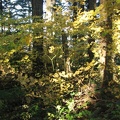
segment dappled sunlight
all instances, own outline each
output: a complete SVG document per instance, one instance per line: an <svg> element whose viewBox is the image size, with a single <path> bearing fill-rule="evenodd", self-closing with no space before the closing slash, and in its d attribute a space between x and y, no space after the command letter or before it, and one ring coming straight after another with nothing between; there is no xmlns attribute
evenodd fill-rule
<svg viewBox="0 0 120 120"><path fill-rule="evenodd" d="M113 0L105 1L83 0L69 1L67 0L67 7L64 1L53 1L53 3L47 0L44 4L48 6L48 8L45 12L42 7L43 1L38 0L34 0L29 7L27 2L23 3L19 1L14 1L15 4L24 8L29 13L29 17L25 16L26 12L20 18L16 16L10 10L15 8L16 14L21 15L14 5L10 2L2 1L5 7L9 6L9 10L1 8L0 25L0 91L0 120L8 120L6 119L15 120L94 120L118 120L120 117L120 55L120 19L119 0L115 4ZM51 16L47 16L48 12ZM46 15L46 18L42 17Z"/></svg>

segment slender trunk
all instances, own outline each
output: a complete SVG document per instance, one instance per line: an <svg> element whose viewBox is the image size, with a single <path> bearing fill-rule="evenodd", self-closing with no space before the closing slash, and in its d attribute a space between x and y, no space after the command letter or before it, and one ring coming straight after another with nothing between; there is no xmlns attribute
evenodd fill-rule
<svg viewBox="0 0 120 120"><path fill-rule="evenodd" d="M101 87L105 88L109 86L109 83L112 79L113 81L113 52L112 48L113 44L112 35L111 33L107 33L106 37L105 35L106 45L106 49L105 64L104 74L103 81L103 86ZM107 25L106 26L108 30L111 30L112 28L112 18L111 17L113 16L109 16L107 19Z"/></svg>
<svg viewBox="0 0 120 120"><path fill-rule="evenodd" d="M0 0L0 12L2 12L2 0Z"/></svg>
<svg viewBox="0 0 120 120"><path fill-rule="evenodd" d="M33 32L34 33L33 48L33 64L32 68L33 76L37 77L41 77L44 73L44 63L42 58L44 53L43 52L43 37L38 37L43 35L43 29L40 25L41 29L39 28L35 28ZM43 17L43 0L32 0L32 11L33 21L34 23L42 21Z"/></svg>
<svg viewBox="0 0 120 120"><path fill-rule="evenodd" d="M64 69L66 74L70 72L71 72L70 60L69 55L68 45L67 36L65 32L63 30L62 39L62 43L64 55Z"/></svg>
<svg viewBox="0 0 120 120"><path fill-rule="evenodd" d="M0 18L2 21L2 13L3 11L2 0L0 0ZM1 31L0 32L3 32L3 26L1 22Z"/></svg>
<svg viewBox="0 0 120 120"><path fill-rule="evenodd" d="M88 50L88 54L89 58L88 56L88 61L89 63L92 62L92 61L94 57L94 53L92 52L92 48L95 41L91 36L89 39L88 37L88 42L89 46Z"/></svg>
<svg viewBox="0 0 120 120"><path fill-rule="evenodd" d="M89 63L92 62L92 61L94 57L94 53L92 52L92 48L95 41L95 39L90 36L92 35L89 35L88 42L89 46L88 51L88 57L89 55L88 61ZM95 10L96 0L86 0L86 7L88 8L85 8L89 11L90 10Z"/></svg>

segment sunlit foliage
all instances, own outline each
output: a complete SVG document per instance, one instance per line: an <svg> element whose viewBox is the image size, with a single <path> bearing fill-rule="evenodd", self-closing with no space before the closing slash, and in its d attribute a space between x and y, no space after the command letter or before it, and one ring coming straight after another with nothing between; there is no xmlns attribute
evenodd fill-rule
<svg viewBox="0 0 120 120"><path fill-rule="evenodd" d="M119 100L120 96L120 65L120 33L120 19L119 0L111 4L112 0L110 0L108 5L109 6L105 7L106 3L101 5L94 10L84 11L78 7L77 16L74 20L72 17L71 12L74 8L74 6L70 6L69 11L63 11L61 6L57 7L53 15L51 20L39 20L33 23L29 23L27 22L33 18L28 18L16 19L3 17L0 23L4 30L4 31L0 33L0 119L8 119L12 120L16 119L25 120L35 120L39 119L50 120L74 120L81 119L85 120L100 119L111 120L120 118L120 112L119 114L120 106ZM37 54L33 56L33 41L43 39L43 49L44 53L41 59L44 61L44 65L45 71L42 75L38 72L35 77L33 75L32 66L32 62L34 58ZM104 71L106 63L105 62L106 52L109 48L108 54L109 52L112 57L112 64L108 64L113 68L109 71L113 73L113 79L109 81L104 90L104 94L101 94L102 88L103 79ZM106 35L112 35L113 43L106 47ZM112 23L112 28L106 25L106 16L107 16L112 15L111 19ZM86 1L78 0L74 1L70 0L71 4L75 2L79 2L83 5ZM66 63L72 69L68 72L65 71ZM65 46L66 44L68 47L67 59L66 61ZM63 35L65 35L67 43L62 42ZM90 55L94 55L91 57Z"/></svg>

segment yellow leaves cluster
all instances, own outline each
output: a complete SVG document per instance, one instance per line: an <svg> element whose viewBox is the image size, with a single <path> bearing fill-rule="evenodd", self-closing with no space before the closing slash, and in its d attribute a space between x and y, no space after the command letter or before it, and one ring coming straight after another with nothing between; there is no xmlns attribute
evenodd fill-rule
<svg viewBox="0 0 120 120"><path fill-rule="evenodd" d="M84 12L80 15L82 16L78 18L80 20L78 21L82 23L83 22L87 22L91 20L93 20L94 16L94 12L95 11L91 10L88 12Z"/></svg>
<svg viewBox="0 0 120 120"><path fill-rule="evenodd" d="M4 63L8 63L9 61L9 59L5 59L4 62Z"/></svg>
<svg viewBox="0 0 120 120"><path fill-rule="evenodd" d="M114 40L118 53L120 50L120 20L119 16L114 16L113 21L114 19L113 26L113 40ZM120 12L120 11L119 10L119 12Z"/></svg>
<svg viewBox="0 0 120 120"><path fill-rule="evenodd" d="M88 63L87 64L85 67L81 67L76 71L75 72L73 75L75 77L77 75L81 74L82 72L89 71L94 65L95 67L96 61L92 60L92 62Z"/></svg>
<svg viewBox="0 0 120 120"><path fill-rule="evenodd" d="M116 26L117 24L117 29L120 30L120 19L119 19L115 21Z"/></svg>
<svg viewBox="0 0 120 120"><path fill-rule="evenodd" d="M13 49L9 52L8 53L9 56L13 54L13 53L17 51L14 49Z"/></svg>
<svg viewBox="0 0 120 120"><path fill-rule="evenodd" d="M104 29L100 26L98 26L94 23L92 24L91 24L90 28L92 32L92 36L98 39L101 37L101 34L100 34L103 30Z"/></svg>
<svg viewBox="0 0 120 120"><path fill-rule="evenodd" d="M48 53L53 53L55 49L55 47L54 46L50 46L48 51L50 52Z"/></svg>
<svg viewBox="0 0 120 120"><path fill-rule="evenodd" d="M65 81L67 80L63 79L65 77L66 78L65 74L64 73L61 77L61 73L56 73L52 76L54 77L51 81L55 83L59 86L60 90L61 91L59 91L61 95L69 91L69 90L73 88L73 86L71 82L69 81ZM68 75L67 77L69 77ZM62 76L63 78L61 78Z"/></svg>
<svg viewBox="0 0 120 120"><path fill-rule="evenodd" d="M81 26L84 22L86 24L90 21L94 19L94 11L92 10L87 12L85 11L86 12L81 12L79 13L77 18L75 22L73 24L74 28L78 28L80 24Z"/></svg>
<svg viewBox="0 0 120 120"><path fill-rule="evenodd" d="M20 61L25 63L30 61L29 57L30 56L26 55L22 58L23 59Z"/></svg>
<svg viewBox="0 0 120 120"><path fill-rule="evenodd" d="M5 53L4 55L4 59L0 61L2 63L3 62L4 63L8 63L9 61L9 57L17 50L13 49L10 51Z"/></svg>
<svg viewBox="0 0 120 120"><path fill-rule="evenodd" d="M47 104L45 105L53 103L64 96L65 95L72 91L73 89L73 85L71 81L66 80L66 79L61 77L59 74L60 73L56 73L54 74L50 74L49 77L45 77L45 78L39 80L39 84L42 88L43 86L42 93L44 92L44 94L40 94L40 95L43 99L44 100L44 104Z"/></svg>

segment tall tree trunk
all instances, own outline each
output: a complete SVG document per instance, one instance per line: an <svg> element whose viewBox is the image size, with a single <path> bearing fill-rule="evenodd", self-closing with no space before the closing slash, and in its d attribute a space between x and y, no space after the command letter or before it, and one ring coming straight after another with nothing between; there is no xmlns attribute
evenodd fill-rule
<svg viewBox="0 0 120 120"><path fill-rule="evenodd" d="M37 77L41 77L44 73L44 67L43 56L44 52L43 49L43 37L38 37L43 35L43 29L41 26L41 29L39 28L35 28L33 32L34 33L33 48L33 64L32 68L33 76ZM32 11L33 21L34 23L42 21L43 17L43 0L32 0ZM36 29L40 29L38 30Z"/></svg>
<svg viewBox="0 0 120 120"><path fill-rule="evenodd" d="M0 0L0 16L2 20L2 18L3 7L2 4L2 0ZM2 22L1 24L1 32L3 32L3 31L2 28L3 30L2 26Z"/></svg>
<svg viewBox="0 0 120 120"><path fill-rule="evenodd" d="M88 41L89 46L88 50L88 54L89 58L88 57L88 62L91 62L92 61L94 57L94 53L92 51L92 47L95 41L96 40L92 38L90 34L89 36ZM88 8L86 9L91 10L95 10L95 8L96 0L85 0L88 2L85 4L88 4Z"/></svg>
<svg viewBox="0 0 120 120"><path fill-rule="evenodd" d="M0 14L1 16L3 11L2 0L0 0Z"/></svg>
<svg viewBox="0 0 120 120"><path fill-rule="evenodd" d="M112 35L111 33L107 33L105 37L106 45L106 49L105 64L104 74L103 81L103 86L101 87L106 88L111 80L113 80L113 52L112 48L113 44ZM113 16L108 16L106 23L107 21L106 27L108 28L105 30L111 30L112 28L112 18L111 17Z"/></svg>
<svg viewBox="0 0 120 120"><path fill-rule="evenodd" d="M106 50L105 61L105 65L103 77L102 92L102 94L107 94L104 96L108 97L111 97L112 94L110 90L108 89L112 86L109 86L110 82L113 81L113 53L114 55L113 49L113 45L112 32L111 34L112 30L112 12L114 11L109 10L113 7L111 1L108 1L102 0L103 3L102 3L104 6L104 11L106 12L105 15L106 13L105 17L106 16L104 28L105 32L106 33L104 37L106 44ZM109 6L109 7L107 6L108 4Z"/></svg>
<svg viewBox="0 0 120 120"><path fill-rule="evenodd" d="M42 17L43 15L43 0L32 0L32 16L38 16L42 18L44 17Z"/></svg>
<svg viewBox="0 0 120 120"><path fill-rule="evenodd" d="M92 52L92 48L95 41L96 40L92 38L90 34L88 40L89 47L87 51L88 53L88 61L89 63L92 62L93 58L94 58L94 53ZM87 7L86 10L86 11L95 10L96 0L86 0L86 2L85 6Z"/></svg>
<svg viewBox="0 0 120 120"><path fill-rule="evenodd" d="M88 0L88 10L95 10L96 2L96 0Z"/></svg>

